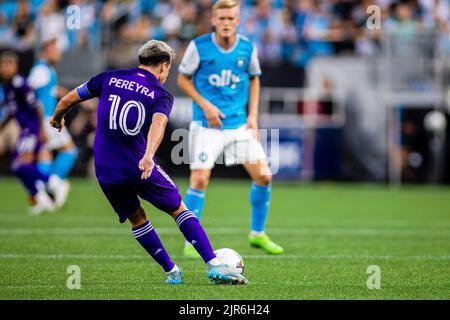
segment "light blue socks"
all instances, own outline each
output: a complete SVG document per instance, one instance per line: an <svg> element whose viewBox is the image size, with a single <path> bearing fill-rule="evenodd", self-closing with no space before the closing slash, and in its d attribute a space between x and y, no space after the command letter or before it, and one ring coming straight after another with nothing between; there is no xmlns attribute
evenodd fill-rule
<svg viewBox="0 0 450 320"><path fill-rule="evenodd" d="M52 165L51 161L39 161L37 165L38 170L44 175L48 177L51 173Z"/></svg>
<svg viewBox="0 0 450 320"><path fill-rule="evenodd" d="M263 186L259 186L254 183L252 183L250 194L251 212L251 231L262 232L264 231L267 218L270 200L271 189L271 185Z"/></svg>
<svg viewBox="0 0 450 320"><path fill-rule="evenodd" d="M188 209L195 213L196 216L199 221L201 217L201 213L204 206L204 202L205 192L191 188L189 188L186 193L184 200L185 203Z"/></svg>
<svg viewBox="0 0 450 320"><path fill-rule="evenodd" d="M73 167L77 158L78 153L78 149L74 148L69 151L64 151L59 153L55 159L53 163L52 170L52 174L54 174L58 175L61 179L65 179L68 175Z"/></svg>

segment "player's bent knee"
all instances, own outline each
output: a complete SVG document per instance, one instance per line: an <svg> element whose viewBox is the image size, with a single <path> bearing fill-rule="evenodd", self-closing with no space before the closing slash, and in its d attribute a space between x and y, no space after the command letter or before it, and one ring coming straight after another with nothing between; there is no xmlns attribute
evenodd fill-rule
<svg viewBox="0 0 450 320"><path fill-rule="evenodd" d="M39 153L38 158L39 161L52 161L53 156L52 155L50 151L46 149L41 149Z"/></svg>
<svg viewBox="0 0 450 320"><path fill-rule="evenodd" d="M25 153L23 154L22 154L14 160L13 165L13 166L17 166L29 164L34 162L35 158L35 155L32 153Z"/></svg>
<svg viewBox="0 0 450 320"><path fill-rule="evenodd" d="M271 184L272 180L272 175L270 174L266 174L262 175L259 175L254 181L257 185L266 186L270 184Z"/></svg>
<svg viewBox="0 0 450 320"><path fill-rule="evenodd" d="M169 213L173 219L175 219L179 216L178 215L187 210L188 210L188 209L184 203L183 200L177 210L173 211L174 212Z"/></svg>
<svg viewBox="0 0 450 320"><path fill-rule="evenodd" d="M191 175L190 184L191 188L198 190L205 191L209 183L209 174L203 173L197 173Z"/></svg>
<svg viewBox="0 0 450 320"><path fill-rule="evenodd" d="M68 152L73 153L77 155L78 153L78 149L74 143L72 142L69 143L61 147L58 151L63 152Z"/></svg>
<svg viewBox="0 0 450 320"><path fill-rule="evenodd" d="M197 179L192 181L191 186L194 189L204 191L207 187L209 182L208 179Z"/></svg>
<svg viewBox="0 0 450 320"><path fill-rule="evenodd" d="M137 211L129 216L128 219L133 226L138 226L146 222L147 220L147 216L144 209L140 206Z"/></svg>

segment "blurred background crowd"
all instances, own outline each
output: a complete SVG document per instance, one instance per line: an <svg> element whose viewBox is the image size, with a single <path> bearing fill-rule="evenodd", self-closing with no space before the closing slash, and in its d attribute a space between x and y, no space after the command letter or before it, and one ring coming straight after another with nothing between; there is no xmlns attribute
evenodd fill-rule
<svg viewBox="0 0 450 320"><path fill-rule="evenodd" d="M450 65L450 0L242 0L239 32L253 41L257 48L262 67L261 126L280 129L281 149L280 176L308 180L316 179L412 182L450 182L450 154L448 125L437 129L423 122L430 112L439 111L441 115L427 118L448 120ZM0 49L13 49L20 54L20 72L26 76L37 57L40 40L55 37L64 56L57 70L60 83L69 88L80 84L96 73L107 69L136 66L136 50L148 39L165 40L177 53L177 65L191 39L211 31L210 14L214 0L0 0ZM81 151L79 164L73 173L84 174L91 157L92 134L95 128L95 114L81 109L67 121ZM173 128L188 125L190 104L175 84L176 70L166 85L176 97L175 104ZM70 17L79 12L80 25L74 28ZM6 162L0 160L0 174L8 171ZM5 142L0 141L0 155L8 150Z"/></svg>
<svg viewBox="0 0 450 320"><path fill-rule="evenodd" d="M183 50L192 38L210 31L210 10L213 0L36 0L0 0L0 41L11 45L21 51L32 48L38 39L43 37L56 36L63 51L78 47L89 48L113 48L110 59L113 66L128 64L130 58L127 51L151 38L168 41L178 52ZM330 55L344 53L354 53L360 55L372 55L377 53L378 32L368 29L366 25L368 16L367 8L375 3L381 10L382 25L385 30L402 34L406 36L419 30L441 30L444 34L450 31L450 0L411 0L407 1L383 0L243 0L242 4L240 32L251 39L258 48L261 61L275 64L286 63L301 67L305 66L311 58L320 55ZM72 5L77 5L81 10L81 29L70 29L66 27L67 15L74 12L66 9Z"/></svg>

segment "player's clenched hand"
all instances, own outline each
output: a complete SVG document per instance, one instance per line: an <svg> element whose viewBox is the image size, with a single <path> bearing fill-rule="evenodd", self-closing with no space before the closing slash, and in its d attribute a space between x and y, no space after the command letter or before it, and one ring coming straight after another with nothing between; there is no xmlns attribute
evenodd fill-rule
<svg viewBox="0 0 450 320"><path fill-rule="evenodd" d="M225 116L216 106L212 104L208 101L207 101L202 105L202 109L203 109L208 123L208 127L217 128L222 128L223 125L220 119L226 118L225 117Z"/></svg>
<svg viewBox="0 0 450 320"><path fill-rule="evenodd" d="M54 115L50 121L50 125L55 128L60 132L64 126L65 125L65 121L64 118L58 119L57 119Z"/></svg>
<svg viewBox="0 0 450 320"><path fill-rule="evenodd" d="M140 160L139 164L139 168L142 172L141 177L141 179L145 179L149 178L155 165L154 161L152 156L145 154L143 158Z"/></svg>

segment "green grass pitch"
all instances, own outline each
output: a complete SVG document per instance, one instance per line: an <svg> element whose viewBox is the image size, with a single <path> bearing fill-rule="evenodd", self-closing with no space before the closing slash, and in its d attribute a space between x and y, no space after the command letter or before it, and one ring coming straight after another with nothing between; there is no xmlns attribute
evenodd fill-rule
<svg viewBox="0 0 450 320"><path fill-rule="evenodd" d="M25 192L16 180L2 178L0 185L0 299L271 299L450 299L450 189L442 187L407 187L395 189L384 186L332 184L300 184L274 183L267 231L272 238L284 246L286 255L275 257L248 246L247 238L250 222L248 197L249 181L212 180L207 196L202 222L215 248L230 247L239 252L245 260L245 274L251 283L247 286L214 286L207 281L205 268L201 260L185 258L181 255L183 244L182 236L172 219L146 204L150 219L175 262L184 269L185 285L169 286L163 283L164 275L159 266L151 260L133 238L128 224L120 225L95 181L72 179L72 191L66 208L57 213L40 216L28 216ZM81 271L81 290L69 290L66 285L68 265L78 265ZM368 276L367 267L375 264L381 269L381 289L368 289L366 283ZM180 188L184 193L187 179L179 178Z"/></svg>

